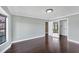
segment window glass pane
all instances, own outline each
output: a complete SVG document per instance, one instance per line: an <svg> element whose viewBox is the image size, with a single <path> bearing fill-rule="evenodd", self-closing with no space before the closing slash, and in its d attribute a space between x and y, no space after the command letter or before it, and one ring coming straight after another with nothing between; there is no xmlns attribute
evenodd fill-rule
<svg viewBox="0 0 79 59"><path fill-rule="evenodd" d="M5 17L1 16L0 17L0 22L5 22Z"/></svg>
<svg viewBox="0 0 79 59"><path fill-rule="evenodd" d="M0 36L0 44L4 43L6 40L6 36Z"/></svg>
<svg viewBox="0 0 79 59"><path fill-rule="evenodd" d="M2 44L2 37L0 35L0 44Z"/></svg>
<svg viewBox="0 0 79 59"><path fill-rule="evenodd" d="M2 36L2 42L3 44L6 40L6 36Z"/></svg>
<svg viewBox="0 0 79 59"><path fill-rule="evenodd" d="M0 36L7 34L5 32L5 30L0 30Z"/></svg>
<svg viewBox="0 0 79 59"><path fill-rule="evenodd" d="M6 17L5 17L1 15L0 16L0 44L4 43L6 40Z"/></svg>
<svg viewBox="0 0 79 59"><path fill-rule="evenodd" d="M0 29L1 29L5 28L5 23L0 23Z"/></svg>

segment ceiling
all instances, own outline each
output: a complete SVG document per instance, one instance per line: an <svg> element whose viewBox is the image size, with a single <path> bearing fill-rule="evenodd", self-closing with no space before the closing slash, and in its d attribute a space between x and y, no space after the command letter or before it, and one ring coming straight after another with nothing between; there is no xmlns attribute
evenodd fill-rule
<svg viewBox="0 0 79 59"><path fill-rule="evenodd" d="M11 14L14 15L22 16L29 17L42 19L47 20L53 19L52 20L60 17L70 15L76 13L78 13L79 11L79 6L8 6L8 8ZM46 14L48 13L44 12L47 10L46 9L51 9L55 10L51 13Z"/></svg>

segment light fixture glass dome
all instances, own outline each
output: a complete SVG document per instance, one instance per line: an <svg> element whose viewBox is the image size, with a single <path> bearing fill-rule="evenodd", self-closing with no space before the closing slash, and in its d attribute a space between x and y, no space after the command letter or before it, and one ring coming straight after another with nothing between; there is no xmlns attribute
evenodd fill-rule
<svg viewBox="0 0 79 59"><path fill-rule="evenodd" d="M48 9L47 8L46 13L52 13L53 11L53 9Z"/></svg>

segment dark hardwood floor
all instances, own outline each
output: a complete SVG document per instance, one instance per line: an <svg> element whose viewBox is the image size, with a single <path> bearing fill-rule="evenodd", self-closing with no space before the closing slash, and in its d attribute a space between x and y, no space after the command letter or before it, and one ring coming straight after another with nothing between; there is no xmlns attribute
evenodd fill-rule
<svg viewBox="0 0 79 59"><path fill-rule="evenodd" d="M60 39L59 37L60 41L59 39L60 44L60 48L61 52L65 53L63 52L69 52L67 51L68 49L68 43L67 36L63 35L60 35Z"/></svg>
<svg viewBox="0 0 79 59"><path fill-rule="evenodd" d="M13 43L10 49L7 51L5 52L18 53L34 53L39 52L37 53L43 52L47 52L45 49L45 37L41 37L39 38L38 38L30 40L20 42L16 43Z"/></svg>
<svg viewBox="0 0 79 59"><path fill-rule="evenodd" d="M48 38L47 46L46 44L45 37L36 38L31 40L24 41L16 43L13 43L10 49L9 49L4 53L62 53L61 50L60 44L58 38L52 38L50 35ZM66 52L64 53L72 53L79 52L79 44L74 43L72 42L68 42L68 47L69 47L67 51L65 49L64 51ZM63 42L63 41L62 40L62 42ZM64 42L65 42L65 41L64 40ZM67 47L64 48L64 50L65 48ZM63 48L62 48L62 49L63 49Z"/></svg>
<svg viewBox="0 0 79 59"><path fill-rule="evenodd" d="M47 50L45 39L45 37L39 37L41 38L37 38L30 40L24 41L16 43L13 43L10 49L5 52L6 53L46 53L55 52L53 48L51 47L53 47L52 44L53 40L52 37L48 37L49 39L49 41L47 41L52 43L47 45L49 45ZM51 49L51 50L50 51L50 49Z"/></svg>
<svg viewBox="0 0 79 59"><path fill-rule="evenodd" d="M79 43L76 43L69 41L69 50L68 48L69 51L67 52L72 53L79 53Z"/></svg>

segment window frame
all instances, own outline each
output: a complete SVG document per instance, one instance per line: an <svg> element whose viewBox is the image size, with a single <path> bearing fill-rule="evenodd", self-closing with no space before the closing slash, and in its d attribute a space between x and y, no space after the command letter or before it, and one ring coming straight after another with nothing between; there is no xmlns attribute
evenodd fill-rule
<svg viewBox="0 0 79 59"><path fill-rule="evenodd" d="M3 28L2 29L3 30L4 30L5 35L1 35L0 37L5 36L5 41L0 43L0 45L5 43L7 41L6 36L6 22L7 16L2 14L0 14L0 16L5 17L5 22L0 22L1 23L3 23L5 27ZM0 29L0 30L1 30L1 29Z"/></svg>

